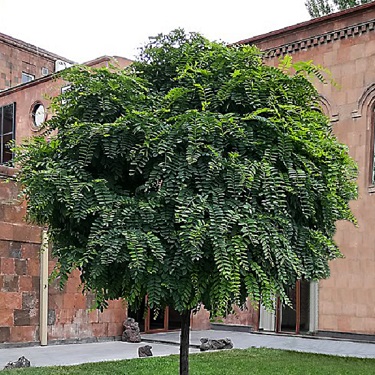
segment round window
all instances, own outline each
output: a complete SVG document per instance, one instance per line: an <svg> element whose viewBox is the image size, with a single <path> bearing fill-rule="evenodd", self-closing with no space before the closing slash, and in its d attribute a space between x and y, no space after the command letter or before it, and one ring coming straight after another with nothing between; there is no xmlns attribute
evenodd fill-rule
<svg viewBox="0 0 375 375"><path fill-rule="evenodd" d="M32 120L33 124L32 124L34 128L39 129L41 125L42 125L46 118L46 114L45 109L43 104L39 102L38 102L34 104L32 108L32 114L31 112Z"/></svg>

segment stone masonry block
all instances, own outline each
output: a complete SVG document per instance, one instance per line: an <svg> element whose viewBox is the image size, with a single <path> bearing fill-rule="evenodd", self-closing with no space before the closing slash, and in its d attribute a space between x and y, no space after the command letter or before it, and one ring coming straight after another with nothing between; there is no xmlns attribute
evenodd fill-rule
<svg viewBox="0 0 375 375"><path fill-rule="evenodd" d="M0 296L1 306L2 308L11 309L20 309L22 306L22 298L20 293L14 292L0 292Z"/></svg>
<svg viewBox="0 0 375 375"><path fill-rule="evenodd" d="M18 280L19 282L19 277L14 275L5 275L3 276L2 277L2 285L3 283L1 290L3 292L17 292L19 291L19 287Z"/></svg>
<svg viewBox="0 0 375 375"><path fill-rule="evenodd" d="M49 309L48 312L47 324L50 325L52 325L56 324L56 311L53 309Z"/></svg>
<svg viewBox="0 0 375 375"><path fill-rule="evenodd" d="M13 310L0 308L0 327L7 326L12 326L14 321L13 318L14 318L13 314Z"/></svg>
<svg viewBox="0 0 375 375"><path fill-rule="evenodd" d="M10 256L9 249L10 242L5 240L0 240L0 258L4 257L8 257Z"/></svg>
<svg viewBox="0 0 375 375"><path fill-rule="evenodd" d="M24 259L15 259L15 271L17 275L26 275L27 271L27 261Z"/></svg>
<svg viewBox="0 0 375 375"><path fill-rule="evenodd" d="M32 276L32 290L35 291L39 291L40 285L40 279L39 275L37 276Z"/></svg>
<svg viewBox="0 0 375 375"><path fill-rule="evenodd" d="M5 275L11 275L15 274L15 263L13 258L1 258L0 266L1 264L0 273L1 273Z"/></svg>
<svg viewBox="0 0 375 375"><path fill-rule="evenodd" d="M38 259L39 257L40 245L38 244L22 243L22 248L21 246L22 253L22 257L23 259L27 259L31 258L34 259Z"/></svg>
<svg viewBox="0 0 375 375"><path fill-rule="evenodd" d="M23 292L22 295L22 309L26 310L29 309L38 309L39 307L39 299L37 293L33 292Z"/></svg>
<svg viewBox="0 0 375 375"><path fill-rule="evenodd" d="M107 337L108 335L108 323L93 323L92 326L92 335L96 337Z"/></svg>
<svg viewBox="0 0 375 375"><path fill-rule="evenodd" d="M5 342L9 342L10 338L10 327L0 327L0 341L1 343Z"/></svg>
<svg viewBox="0 0 375 375"><path fill-rule="evenodd" d="M74 297L74 303L75 309L86 309L86 298L83 294L79 293L76 293Z"/></svg>
<svg viewBox="0 0 375 375"><path fill-rule="evenodd" d="M14 309L14 326L30 326L30 310L20 310L16 309L15 311Z"/></svg>
<svg viewBox="0 0 375 375"><path fill-rule="evenodd" d="M119 322L117 323L108 323L108 335L109 337L116 336L121 336L123 331L123 324Z"/></svg>
<svg viewBox="0 0 375 375"><path fill-rule="evenodd" d="M75 307L75 294L73 293L65 293L63 296L63 308L66 309L74 309Z"/></svg>
<svg viewBox="0 0 375 375"><path fill-rule="evenodd" d="M39 332L39 327L37 326L14 326L16 327L11 327L10 332L10 342L34 342L38 340Z"/></svg>
<svg viewBox="0 0 375 375"><path fill-rule="evenodd" d="M22 245L21 242L11 241L9 244L9 255L10 257L20 259L22 255L21 246Z"/></svg>
<svg viewBox="0 0 375 375"><path fill-rule="evenodd" d="M28 259L26 265L27 263L27 274L31 276L39 276L40 272L40 267L39 260L37 259Z"/></svg>

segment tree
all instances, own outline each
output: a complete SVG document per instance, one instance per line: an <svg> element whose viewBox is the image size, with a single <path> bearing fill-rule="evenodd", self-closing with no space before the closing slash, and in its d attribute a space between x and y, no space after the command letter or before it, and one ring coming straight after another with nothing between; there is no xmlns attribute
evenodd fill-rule
<svg viewBox="0 0 375 375"><path fill-rule="evenodd" d="M332 2L329 0L308 0L304 3L309 13L312 18L320 17L331 13L334 12L334 8Z"/></svg>
<svg viewBox="0 0 375 375"><path fill-rule="evenodd" d="M334 12L343 10L371 2L373 0L306 0L305 5L309 13L312 18L320 17Z"/></svg>
<svg viewBox="0 0 375 375"><path fill-rule="evenodd" d="M328 261L341 255L332 238L337 220L354 220L347 203L356 197L356 167L345 147L332 134L330 122L319 110L318 94L305 73L321 73L310 63L293 64L295 75L286 74L280 69L263 65L261 53L255 47L243 45L228 48L223 44L210 42L198 34L177 30L152 39L129 69L123 71L104 68L73 67L61 73L72 88L53 101L54 116L43 129L49 136L34 137L18 149L17 161L22 167L18 176L28 203L28 219L38 224L47 225L57 263L56 273L63 284L72 269L79 268L84 289L95 292L99 304L105 306L105 300L123 297L135 309L147 295L148 306L159 308L170 305L181 313L182 322L180 368L181 374L188 374L188 336L191 311L196 311L203 304L214 316L228 313L233 303L242 306L248 297L273 308L273 296L278 295L287 302L286 289L299 279L316 280L329 276ZM287 58L282 66L285 71L293 66Z"/></svg>

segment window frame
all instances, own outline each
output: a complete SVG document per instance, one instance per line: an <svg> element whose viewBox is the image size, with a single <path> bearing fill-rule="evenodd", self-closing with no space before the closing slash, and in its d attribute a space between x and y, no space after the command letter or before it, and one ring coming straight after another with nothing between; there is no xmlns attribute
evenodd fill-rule
<svg viewBox="0 0 375 375"><path fill-rule="evenodd" d="M369 155L368 159L369 165L369 171L368 180L370 193L375 191L375 133L375 106L373 103L370 108L370 113L369 117L370 123L369 129L370 131L370 135L369 139L370 139Z"/></svg>
<svg viewBox="0 0 375 375"><path fill-rule="evenodd" d="M5 151L4 137L7 136L11 135L11 141L15 141L16 121L15 122L16 114L16 104L17 103L13 102L12 103L4 105L0 107L0 165L3 165L8 163L11 164L14 157L14 153L12 152L9 160L4 161ZM9 107L7 106L12 106L11 112L12 114L12 118L11 131L6 133L4 133L4 117L5 107Z"/></svg>
<svg viewBox="0 0 375 375"><path fill-rule="evenodd" d="M35 75L22 71L21 78L21 83L24 84L32 81L35 80ZM24 77L27 77L27 80L24 81Z"/></svg>

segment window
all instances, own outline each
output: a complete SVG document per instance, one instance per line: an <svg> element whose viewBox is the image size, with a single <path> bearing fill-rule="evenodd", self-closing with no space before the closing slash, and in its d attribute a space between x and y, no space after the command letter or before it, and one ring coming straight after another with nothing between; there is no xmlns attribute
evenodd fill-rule
<svg viewBox="0 0 375 375"><path fill-rule="evenodd" d="M63 94L67 92L71 89L71 85L68 85L61 88L61 94L63 97ZM61 102L62 106L63 105L67 103L67 100L66 99L62 99Z"/></svg>
<svg viewBox="0 0 375 375"><path fill-rule="evenodd" d="M26 83L31 81L35 79L35 76L31 74L23 72L22 73L22 81L20 82L25 83Z"/></svg>
<svg viewBox="0 0 375 375"><path fill-rule="evenodd" d="M11 147L10 142L15 139L15 102L6 106L0 107L0 164L6 163L12 160L13 154L9 147Z"/></svg>
<svg viewBox="0 0 375 375"><path fill-rule="evenodd" d="M44 106L41 102L37 102L33 104L32 109L31 115L32 119L32 128L35 130L39 130L41 125L42 125L46 118L46 114Z"/></svg>

